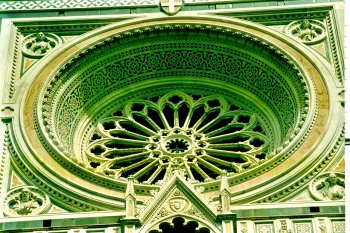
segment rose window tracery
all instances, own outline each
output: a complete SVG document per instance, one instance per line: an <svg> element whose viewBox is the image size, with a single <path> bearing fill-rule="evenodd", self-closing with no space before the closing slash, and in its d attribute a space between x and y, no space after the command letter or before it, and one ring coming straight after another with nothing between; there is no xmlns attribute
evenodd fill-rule
<svg viewBox="0 0 350 233"><path fill-rule="evenodd" d="M116 178L125 177L132 174L137 179L146 183L154 183L164 178L172 169L177 168L183 169L188 179L201 181L215 178L221 174L223 170L233 173L238 173L266 158L267 151L271 150L270 141L258 117L253 113L231 103L221 96L217 95L189 95L177 90L167 94L146 99L135 99L128 102L122 109L118 109L110 116L103 119L98 123L97 128L91 136L91 141L86 150L86 154L91 167L95 168L97 172L103 172L113 174Z"/></svg>

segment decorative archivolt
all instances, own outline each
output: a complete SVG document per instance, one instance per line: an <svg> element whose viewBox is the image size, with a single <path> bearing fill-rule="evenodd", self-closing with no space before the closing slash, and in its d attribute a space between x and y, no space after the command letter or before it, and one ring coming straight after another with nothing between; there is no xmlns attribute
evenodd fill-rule
<svg viewBox="0 0 350 233"><path fill-rule="evenodd" d="M284 172L277 168L282 162L287 170L301 170L312 178L315 174L304 169L312 151L322 149L324 144L335 143L334 135L339 134L341 121L327 121L339 107L333 105L327 92L333 84L323 64L311 62L314 54L297 46L289 46L294 41L276 32L255 24L237 20L212 17L195 18L187 16L147 19L107 26L84 35L55 49L44 57L23 76L30 85L24 93L20 111L22 117L15 121L14 133L17 143L32 148L33 154L29 152L24 155L29 166L43 179L50 179L63 189L77 188L76 196L89 201L91 196L95 197L94 203L104 202L109 197L123 197L127 175L134 174L143 184L136 183L136 192L149 194L172 167L181 167L183 174L206 190L217 190L221 171L229 170L228 181L230 186L256 187L256 177L263 181L257 189L247 188L236 193L233 197L244 202L253 202L260 198L262 190L279 189L278 185L263 185L268 183L297 180L299 176L283 176ZM94 194L96 186L102 189L104 200ZM53 170L66 178L59 180L53 176ZM314 160L321 161L324 156L321 151ZM38 161L45 161L46 167L41 165ZM276 177L267 175L270 170ZM135 166L142 163L143 167Z"/></svg>

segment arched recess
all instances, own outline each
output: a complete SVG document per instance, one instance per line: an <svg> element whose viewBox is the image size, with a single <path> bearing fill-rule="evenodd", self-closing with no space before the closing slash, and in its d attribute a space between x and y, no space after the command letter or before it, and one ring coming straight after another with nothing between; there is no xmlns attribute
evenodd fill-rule
<svg viewBox="0 0 350 233"><path fill-rule="evenodd" d="M235 153L220 153L209 161L201 162L200 168L189 170L200 174L191 178L195 186L204 186L207 195L218 188L220 168L217 158L235 165L228 177L233 195L232 202L241 203L274 201L304 185L321 170L335 155L329 155L341 132L344 119L339 119L340 105L330 98L335 89L330 69L304 46L282 34L260 25L240 20L213 16L190 16L184 14L173 17L147 17L106 26L83 35L57 49L42 59L24 75L22 89L23 97L19 99L19 116L13 124L12 135L15 147L14 165L27 168L19 172L31 182L39 184L59 205L70 210L111 209L122 208L127 173L117 174L112 165L106 169L98 170L96 157L86 155L95 131L104 120L111 117L128 118L127 103L131 101L159 105L155 98L165 98L166 93L178 91L192 103L198 101L194 95L219 101L220 115L230 111L230 105L237 107L241 113L249 113L263 128L263 136L253 130L253 125L243 126L250 130L249 138L237 143L254 146L253 139L267 140L269 145L261 151L249 154L230 147ZM146 182L135 185L139 195L149 195L152 189L158 189L158 183ZM185 138L192 147L191 153L200 147L193 135ZM168 157L184 159L179 154L173 155L164 145L160 151ZM153 135L149 134L143 143L148 151ZM145 60L147 55L159 54L158 59ZM172 139L162 135L161 139L165 144ZM156 156L147 152L152 158L149 167L159 168L151 164ZM175 127L171 127L172 134L185 134L175 132ZM96 137L104 143L109 141ZM199 56L206 57L199 62ZM194 155L197 162L200 155ZM205 166L211 168L207 172Z"/></svg>

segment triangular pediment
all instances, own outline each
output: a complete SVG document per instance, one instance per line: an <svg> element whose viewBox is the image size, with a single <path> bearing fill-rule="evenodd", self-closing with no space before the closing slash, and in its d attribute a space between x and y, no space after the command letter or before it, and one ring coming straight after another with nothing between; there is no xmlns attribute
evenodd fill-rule
<svg viewBox="0 0 350 233"><path fill-rule="evenodd" d="M195 218L199 218L208 221L215 222L217 214L213 207L208 204L204 197L195 190L193 186L178 174L176 174L162 187L149 204L142 212L140 215L140 220L142 224L147 223L151 223L168 216L179 215L179 214L183 215L192 216Z"/></svg>

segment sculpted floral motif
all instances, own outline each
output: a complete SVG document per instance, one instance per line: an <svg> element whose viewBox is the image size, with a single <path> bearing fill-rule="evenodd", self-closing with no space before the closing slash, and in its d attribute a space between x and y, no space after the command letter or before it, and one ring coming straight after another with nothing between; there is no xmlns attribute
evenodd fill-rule
<svg viewBox="0 0 350 233"><path fill-rule="evenodd" d="M322 174L314 179L310 184L309 187L309 191L310 193L315 199L320 200L344 200L345 198L345 177L343 173L333 172L329 172L331 173L326 173Z"/></svg>
<svg viewBox="0 0 350 233"><path fill-rule="evenodd" d="M325 36L326 34L326 30L324 25L320 21L314 20L301 20L299 21L293 22L287 26L287 32L289 35L298 39L302 42L306 44L312 44L320 42Z"/></svg>
<svg viewBox="0 0 350 233"><path fill-rule="evenodd" d="M42 57L54 49L59 45L62 44L63 40L55 34L39 32L40 33L28 35L24 38L22 48L22 52L27 56L35 58L39 58Z"/></svg>
<svg viewBox="0 0 350 233"><path fill-rule="evenodd" d="M37 188L29 186L24 186L26 187L21 187L14 189L9 192L5 198L4 203L4 214L8 216L16 216L31 215L35 215L43 213L49 209L50 205L50 201L48 196Z"/></svg>
<svg viewBox="0 0 350 233"><path fill-rule="evenodd" d="M169 215L170 214L169 211L164 208L162 208L154 218L153 220L155 221L156 220L164 217Z"/></svg>
<svg viewBox="0 0 350 233"><path fill-rule="evenodd" d="M227 102L222 96L204 96L188 95L179 91L175 91L162 96L155 96L147 100L141 99L130 100L128 104L122 109L116 110L113 116L101 120L95 132L91 137L91 142L86 151L91 166L96 168L97 172L107 171L114 172L116 178L123 177L133 174L136 179L148 183L154 183L168 176L175 169L181 169L182 173L191 180L197 180L201 181L213 179L222 173L222 168L231 172L238 173L264 158L269 149L269 140L265 133L264 128L254 114Z"/></svg>

